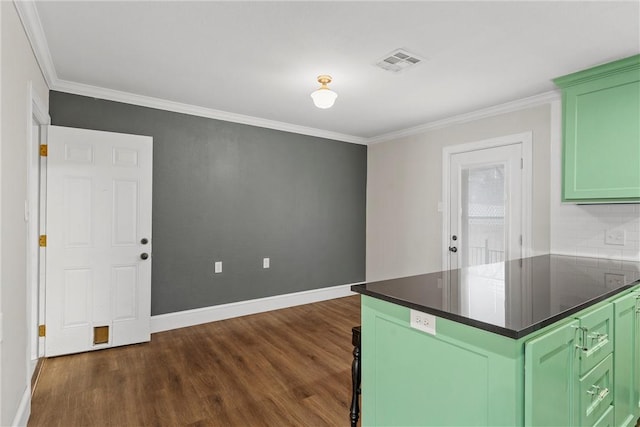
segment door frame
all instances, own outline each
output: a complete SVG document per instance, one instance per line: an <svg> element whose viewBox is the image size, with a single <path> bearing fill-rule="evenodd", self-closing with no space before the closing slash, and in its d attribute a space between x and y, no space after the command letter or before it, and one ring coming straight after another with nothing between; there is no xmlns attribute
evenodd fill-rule
<svg viewBox="0 0 640 427"><path fill-rule="evenodd" d="M31 378L35 370L38 359L44 355L43 339L39 337L38 325L42 319L44 307L43 293L44 289L43 269L39 260L43 260L44 248L40 248L38 238L44 228L44 208L42 187L46 180L46 163L40 155L40 144L46 144L46 126L50 124L51 120L44 103L33 89L33 84L29 80L27 91L27 136L26 140L27 184L27 201L25 201L25 220L27 224L26 244L27 256L26 263L27 291L26 310L28 314L27 323L27 337L28 347L26 365L27 363L27 384L31 387ZM39 138L34 138L33 127L35 123L40 127ZM31 255L34 251L39 252L40 257L34 259ZM37 230L33 222L33 218L37 219ZM34 182L35 177L39 177L39 182ZM30 201L35 201L35 205L31 205ZM37 274L31 274L37 270Z"/></svg>
<svg viewBox="0 0 640 427"><path fill-rule="evenodd" d="M522 204L522 257L528 257L531 253L531 213L533 189L532 164L532 131L496 137L478 141L447 146L443 147L442 156L442 226L441 262L443 271L448 270L448 249L450 222L449 209L450 187L450 163L452 155L516 144L521 144L522 150L522 180L521 184Z"/></svg>

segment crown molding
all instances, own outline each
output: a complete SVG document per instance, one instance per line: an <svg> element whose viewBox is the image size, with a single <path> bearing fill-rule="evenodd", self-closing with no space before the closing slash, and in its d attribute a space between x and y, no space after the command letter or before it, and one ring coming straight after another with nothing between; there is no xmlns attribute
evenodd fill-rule
<svg viewBox="0 0 640 427"><path fill-rule="evenodd" d="M368 145L384 142L392 140L424 133L428 131L442 128L456 124L460 124L480 119L533 107L536 106L550 103L561 99L561 95L559 90L553 90L536 95L470 112L449 117L406 129L388 133L374 137L368 138L366 141Z"/></svg>
<svg viewBox="0 0 640 427"><path fill-rule="evenodd" d="M49 88L54 87L58 79L45 35L34 0L14 0L13 2L32 48L34 55Z"/></svg>
<svg viewBox="0 0 640 427"><path fill-rule="evenodd" d="M50 90L65 92L164 110L231 122L334 140L358 144L366 144L366 138L334 132L282 122L212 109L115 90L62 80L58 78L46 38L34 0L13 0L14 4L44 78Z"/></svg>
<svg viewBox="0 0 640 427"><path fill-rule="evenodd" d="M105 88L63 80L58 80L52 89L58 91L108 100L186 114L231 122L288 132L329 139L358 144L366 144L365 138L282 122L228 112L187 104Z"/></svg>
<svg viewBox="0 0 640 427"><path fill-rule="evenodd" d="M432 130L519 110L560 100L560 91L552 91L471 112L450 117L410 128L368 138L345 134L250 116L233 113L126 92L63 80L58 78L34 0L12 0L15 6L33 50L35 56L49 89L64 92L180 113L271 129L351 143L368 145L419 134Z"/></svg>

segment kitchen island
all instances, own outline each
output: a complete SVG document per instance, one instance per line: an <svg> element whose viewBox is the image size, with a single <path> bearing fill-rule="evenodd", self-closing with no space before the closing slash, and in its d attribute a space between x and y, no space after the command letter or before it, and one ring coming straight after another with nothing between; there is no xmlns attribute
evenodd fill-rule
<svg viewBox="0 0 640 427"><path fill-rule="evenodd" d="M535 257L352 286L352 290L362 294L362 423L366 426L431 426L460 425L473 426L570 425L583 426L602 425L633 426L640 415L639 327L640 263L555 255Z"/></svg>

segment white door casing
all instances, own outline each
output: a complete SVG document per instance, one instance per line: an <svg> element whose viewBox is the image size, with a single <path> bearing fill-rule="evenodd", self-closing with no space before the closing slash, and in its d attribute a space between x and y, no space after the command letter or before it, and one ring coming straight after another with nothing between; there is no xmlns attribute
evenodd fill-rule
<svg viewBox="0 0 640 427"><path fill-rule="evenodd" d="M47 357L149 341L150 335L152 165L152 141L151 137L50 126L48 130L47 185L46 339L45 352ZM94 343L94 328L108 327L108 339L101 343ZM143 253L149 254L147 259L140 258Z"/></svg>
<svg viewBox="0 0 640 427"><path fill-rule="evenodd" d="M27 124L28 134L26 150L27 158L27 197L25 201L25 220L27 224L27 263L26 281L27 289L27 310L28 320L27 325L29 350L27 356L27 383L31 384L31 379L37 363L38 358L44 356L44 340L38 336L38 325L44 322L44 249L39 247L38 240L39 235L44 234L44 217L45 195L42 190L46 187L46 178L42 171L46 169L46 157L40 156L40 144L46 144L46 126L51 122L47 110L46 105L33 90L33 83L28 81Z"/></svg>
<svg viewBox="0 0 640 427"><path fill-rule="evenodd" d="M452 260L454 269L458 267L459 252L453 253L448 250L450 246L459 246L460 242L450 240L454 233L460 239L465 236L459 236L460 220L460 178L462 165L469 167L501 163L505 166L506 191L505 210L507 215L506 224L505 259L510 259L530 256L532 178L532 132L510 135L443 148L443 209L442 260L443 270L449 269Z"/></svg>

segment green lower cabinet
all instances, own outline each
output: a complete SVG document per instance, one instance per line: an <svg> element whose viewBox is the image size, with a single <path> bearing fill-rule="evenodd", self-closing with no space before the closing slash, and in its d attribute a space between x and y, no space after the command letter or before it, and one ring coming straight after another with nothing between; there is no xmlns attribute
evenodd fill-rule
<svg viewBox="0 0 640 427"><path fill-rule="evenodd" d="M435 335L411 328L408 308L363 295L361 351L362 363L362 426L601 426L634 427L640 411L640 286L615 298L600 303L573 316L520 339L512 339L442 318L436 318Z"/></svg>
<svg viewBox="0 0 640 427"><path fill-rule="evenodd" d="M587 374L583 377L579 379L579 384L576 390L579 413L578 422L573 425L586 426L595 426L600 419L613 402L613 354L610 354Z"/></svg>
<svg viewBox="0 0 640 427"><path fill-rule="evenodd" d="M525 389L524 393L525 405L525 426L568 426L575 425L574 420L578 411L572 397L575 384L574 378L578 375L579 364L576 355L578 344L579 321L575 320L561 327L558 327L551 331L527 342L525 346Z"/></svg>
<svg viewBox="0 0 640 427"><path fill-rule="evenodd" d="M580 363L580 376L584 375L591 370L613 351L614 321L613 304L608 304L596 309L591 310L587 313L576 317L580 322L580 331L583 333L580 335L582 351L577 352Z"/></svg>
<svg viewBox="0 0 640 427"><path fill-rule="evenodd" d="M640 316L638 312L640 308L640 292L634 292L613 301L615 317L614 357L616 370L615 371L614 401L615 425L621 427L632 427L636 425L636 421L640 416L640 395L639 391L640 383Z"/></svg>
<svg viewBox="0 0 640 427"><path fill-rule="evenodd" d="M574 320L525 342L525 426L593 426L604 414L613 400L613 304L605 304L577 315Z"/></svg>
<svg viewBox="0 0 640 427"><path fill-rule="evenodd" d="M409 309L370 297L362 296L362 426L517 426L523 423L523 403L522 394L523 380L523 356L515 340L437 317L435 336L411 328L409 324Z"/></svg>

